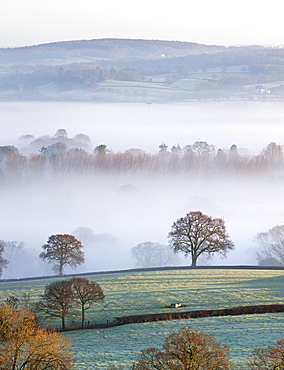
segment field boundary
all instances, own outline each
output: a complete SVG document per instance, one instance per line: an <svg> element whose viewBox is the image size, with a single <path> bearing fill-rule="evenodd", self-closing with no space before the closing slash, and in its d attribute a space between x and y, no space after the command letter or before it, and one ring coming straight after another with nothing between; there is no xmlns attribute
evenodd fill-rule
<svg viewBox="0 0 284 370"><path fill-rule="evenodd" d="M122 317L118 317L114 326L119 325L138 323L152 322L156 321L175 320L185 319L200 318L211 317L224 316L228 316L247 315L254 314L277 313L284 313L284 304L271 304L269 305L240 306L238 307L229 308L210 310L198 310L183 312L173 312L161 313L149 314L126 316Z"/></svg>
<svg viewBox="0 0 284 370"><path fill-rule="evenodd" d="M203 266L174 266L158 267L140 268L126 269L120 270L100 271L88 272L69 274L65 274L62 276L56 275L40 276L20 278L0 279L0 283L20 281L36 280L51 279L72 277L81 276L103 275L106 274L115 274L124 273L160 271L179 270L191 270L206 269L210 270L210 269L214 270L219 269L233 269L240 270L238 269L255 270L284 270L284 266L269 266L247 265L225 265Z"/></svg>

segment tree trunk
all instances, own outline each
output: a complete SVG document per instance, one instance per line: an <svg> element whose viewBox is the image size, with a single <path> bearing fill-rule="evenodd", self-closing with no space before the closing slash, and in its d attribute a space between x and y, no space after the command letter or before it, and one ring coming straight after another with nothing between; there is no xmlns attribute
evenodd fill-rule
<svg viewBox="0 0 284 370"><path fill-rule="evenodd" d="M191 266L194 267L196 267L197 261L197 255L196 254L192 254L191 258L192 256L192 262Z"/></svg>
<svg viewBox="0 0 284 370"><path fill-rule="evenodd" d="M85 313L84 306L83 304L81 308L82 308L81 318L82 318L81 324L81 328L84 329L85 329Z"/></svg>
<svg viewBox="0 0 284 370"><path fill-rule="evenodd" d="M63 263L60 262L59 267L59 275L62 276L63 276Z"/></svg>
<svg viewBox="0 0 284 370"><path fill-rule="evenodd" d="M62 320L62 328L64 331L65 327L65 318L63 315Z"/></svg>

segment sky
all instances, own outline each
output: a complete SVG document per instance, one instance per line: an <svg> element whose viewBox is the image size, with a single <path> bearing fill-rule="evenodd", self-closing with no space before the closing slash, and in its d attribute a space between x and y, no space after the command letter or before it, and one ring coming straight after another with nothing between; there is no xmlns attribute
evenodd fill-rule
<svg viewBox="0 0 284 370"><path fill-rule="evenodd" d="M0 16L0 47L11 47L26 46L59 41L108 38L124 38L158 40L172 40L221 45L248 45L256 44L261 45L282 46L284 38L284 29L282 23L282 13L279 8L279 0L270 0L269 3L252 0L227 1L223 0L207 0L191 1L179 0L168 2L160 0L145 0L141 1L125 0L107 0L101 1L83 0L2 0Z"/></svg>

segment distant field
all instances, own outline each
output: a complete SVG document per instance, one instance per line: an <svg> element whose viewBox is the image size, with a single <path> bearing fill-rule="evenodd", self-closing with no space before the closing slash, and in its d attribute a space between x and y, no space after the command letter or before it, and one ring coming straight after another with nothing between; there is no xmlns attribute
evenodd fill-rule
<svg viewBox="0 0 284 370"><path fill-rule="evenodd" d="M166 308L169 304L179 302L186 306L177 310L214 309L244 305L283 303L284 295L284 272L280 270L245 270L217 269L188 270L179 269L171 270L140 272L123 272L119 273L85 276L89 279L99 282L106 296L104 304L99 304L87 312L87 319L91 324L113 321L116 317L139 314L161 312L168 312L173 309ZM73 347L79 364L78 369L106 369L112 363L128 365L137 355L142 348L152 345L160 346L170 332L184 326L190 326L214 334L219 342L230 345L235 364L243 364L246 357L254 347L273 343L283 335L284 323L284 314L266 314L264 315L254 315L183 320L128 325L98 330L77 331L68 333L73 339ZM30 293L33 300L38 299L46 284L51 283L52 279L0 283L0 303L11 295L21 296L23 292Z"/></svg>

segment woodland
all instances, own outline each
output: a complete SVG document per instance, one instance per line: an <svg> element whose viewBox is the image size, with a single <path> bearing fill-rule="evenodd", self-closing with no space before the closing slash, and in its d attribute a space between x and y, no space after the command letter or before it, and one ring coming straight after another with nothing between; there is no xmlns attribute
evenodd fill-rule
<svg viewBox="0 0 284 370"><path fill-rule="evenodd" d="M150 154L141 149L130 148L122 152L113 153L105 144L98 145L93 149L91 145L91 141L87 134L78 134L73 138L69 138L66 129L58 129L54 136L47 135L36 138L32 135L24 135L19 138L21 144L26 146L20 150L12 145L0 146L0 179L2 183L12 181L24 181L36 179L42 176L86 175L104 173L120 174L118 173L145 174L204 176L216 177L223 176L244 176L249 177L257 175L275 179L279 181L283 179L284 164L283 157L283 145L270 142L259 154L253 155L243 148L239 154L237 146L233 144L229 149L215 149L215 146L203 141L197 141L182 148L178 144L169 148L165 143L161 143L156 154Z"/></svg>

